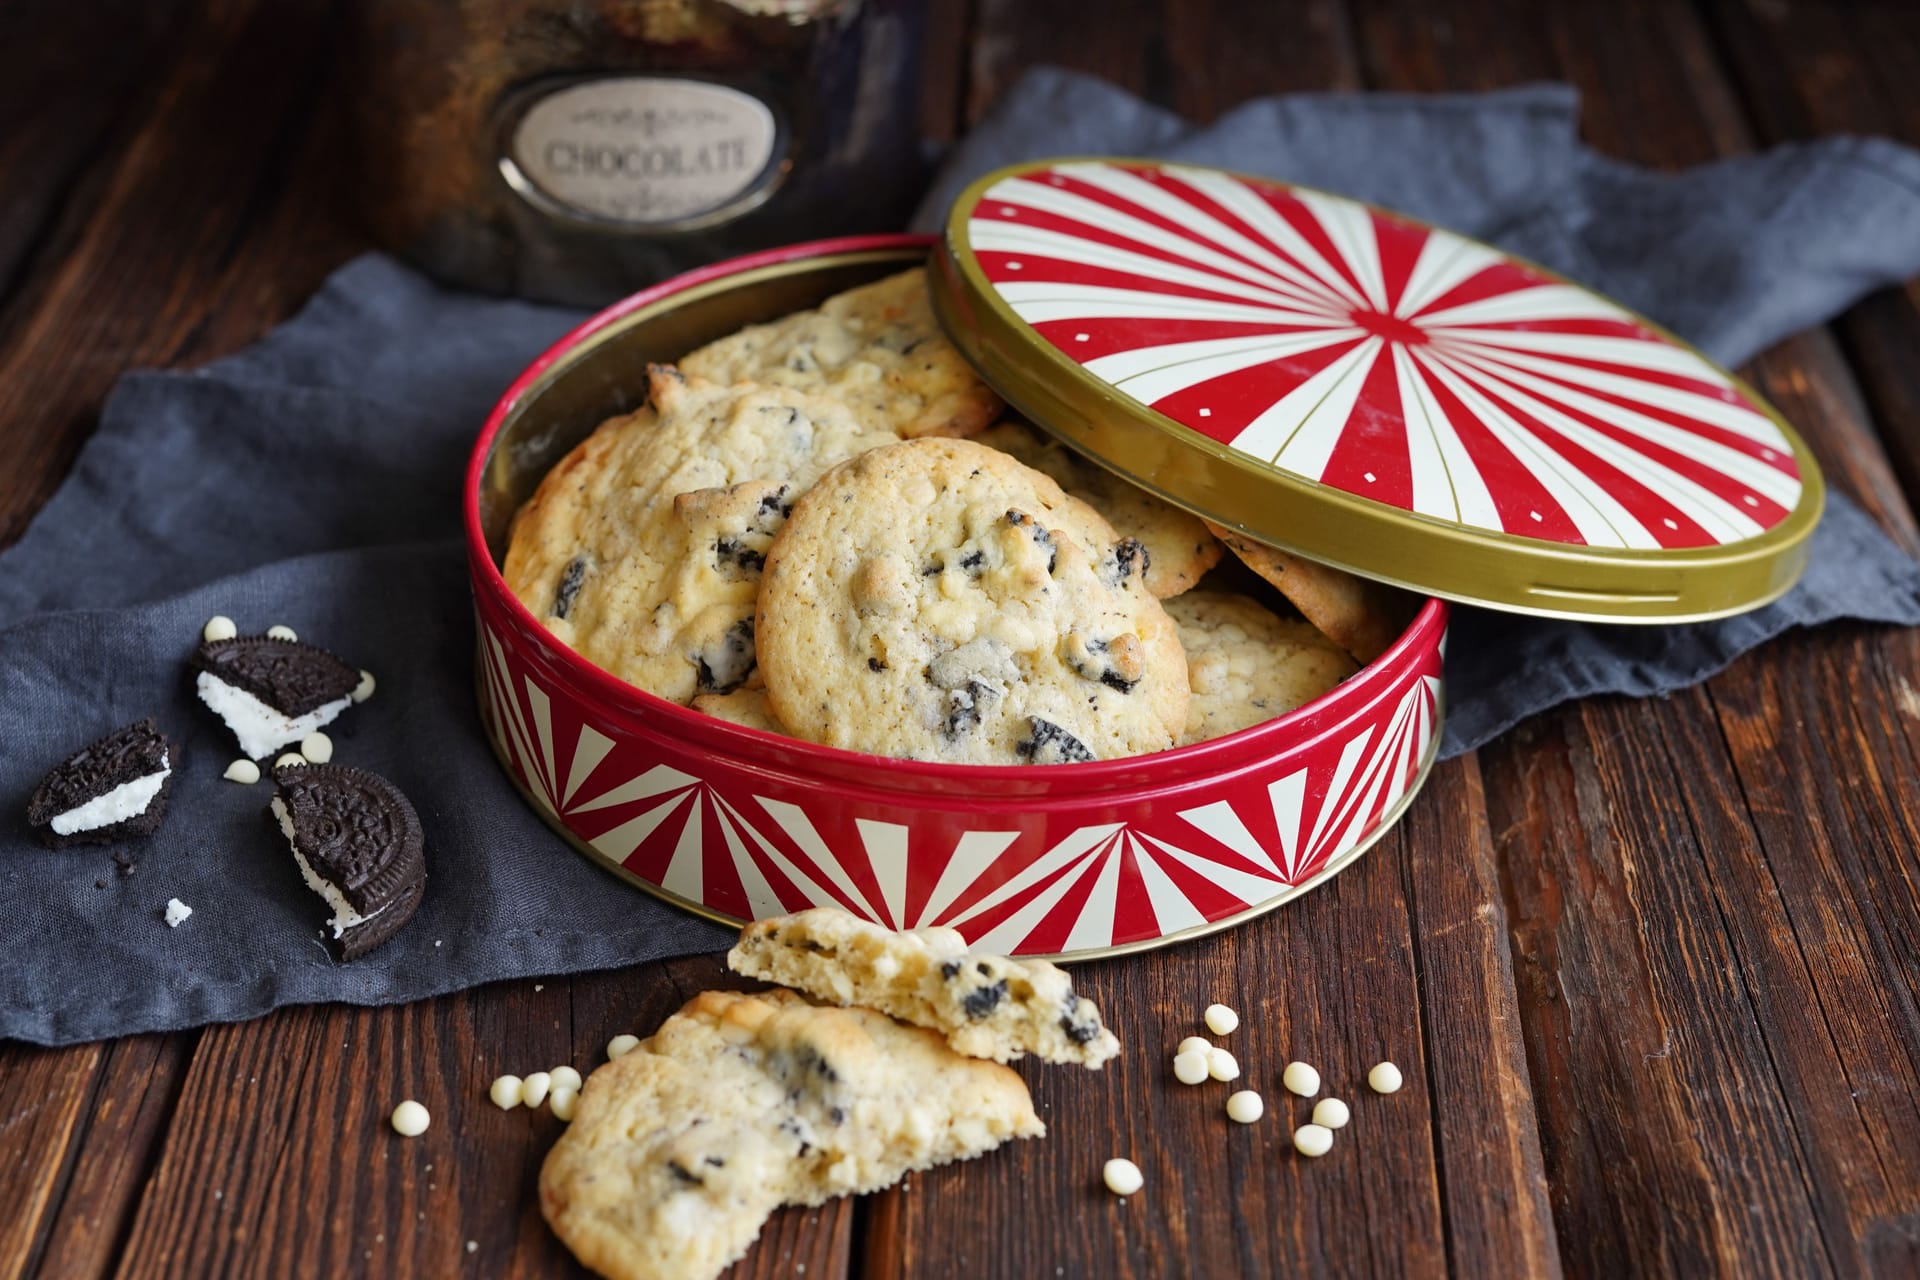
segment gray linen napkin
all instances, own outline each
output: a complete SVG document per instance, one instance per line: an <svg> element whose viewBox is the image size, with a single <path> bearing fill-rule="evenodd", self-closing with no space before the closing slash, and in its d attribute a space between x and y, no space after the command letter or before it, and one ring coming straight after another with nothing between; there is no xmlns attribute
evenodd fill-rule
<svg viewBox="0 0 1920 1280"><path fill-rule="evenodd" d="M457 528L461 463L491 400L576 314L442 291L388 259L369 255L340 270L299 316L245 352L194 373L138 373L121 380L68 481L0 564L0 886L15 906L0 937L0 1035L54 1044L245 1018L291 1002L401 1002L501 979L586 970L723 946L727 933L662 906L569 853L518 798L490 759L472 703L471 618ZM1253 103L1199 130L1094 80L1037 72L959 149L927 208L936 212L964 178L990 165L1043 153L1153 154L1229 165L1357 194L1507 245L1623 298L1731 361L1833 313L1867 290L1920 272L1920 155L1879 141L1841 140L1664 177L1611 164L1577 146L1573 95L1553 87L1474 97L1300 97ZM337 758L385 773L416 801L428 834L429 891L416 921L387 947L352 965L335 964L320 939L323 906L303 887L263 813L268 791L220 779L235 750L227 732L195 705L180 663L214 612L255 631L280 621L379 675L377 696L336 722ZM1784 628L1844 617L1920 623L1920 570L1849 503L1833 501L1806 582L1780 604L1726 624L1655 629L1560 626L1464 610L1451 654L1447 751L1465 750L1539 709L1592 692L1654 693L1697 680ZM105 846L49 853L30 842L21 811L41 772L93 736L150 713L182 747L168 819L123 878ZM178 929L161 923L162 907L176 895L195 909Z"/></svg>

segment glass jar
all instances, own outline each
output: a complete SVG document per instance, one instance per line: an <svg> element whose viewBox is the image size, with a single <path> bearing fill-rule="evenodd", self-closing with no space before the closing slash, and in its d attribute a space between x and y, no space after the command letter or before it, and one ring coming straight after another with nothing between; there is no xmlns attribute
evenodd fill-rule
<svg viewBox="0 0 1920 1280"><path fill-rule="evenodd" d="M472 288L582 305L599 305L689 267L778 243L900 227L926 175L916 127L924 11L918 0L361 0L355 22L354 134L366 167L363 205L378 239L442 279Z"/></svg>

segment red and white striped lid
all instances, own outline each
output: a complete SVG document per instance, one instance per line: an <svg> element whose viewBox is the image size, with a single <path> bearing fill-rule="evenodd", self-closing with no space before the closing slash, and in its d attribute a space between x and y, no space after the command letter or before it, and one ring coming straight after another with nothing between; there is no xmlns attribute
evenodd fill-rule
<svg viewBox="0 0 1920 1280"><path fill-rule="evenodd" d="M1060 160L1005 169L974 184L954 207L935 279L935 302L956 342L1016 407L1084 452L1198 513L1314 558L1425 591L1526 612L1653 621L1737 613L1781 594L1797 576L1823 499L1817 467L1779 415L1740 380L1641 317L1548 271L1471 240L1338 196L1207 168L1142 161Z"/></svg>

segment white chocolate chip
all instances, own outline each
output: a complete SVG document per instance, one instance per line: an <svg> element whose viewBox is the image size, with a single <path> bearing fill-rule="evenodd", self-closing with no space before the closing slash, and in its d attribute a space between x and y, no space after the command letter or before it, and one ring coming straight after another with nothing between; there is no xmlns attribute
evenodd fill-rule
<svg viewBox="0 0 1920 1280"><path fill-rule="evenodd" d="M277 624L270 627L266 634L268 638L288 642L297 641L297 635L293 629L283 624Z"/></svg>
<svg viewBox="0 0 1920 1280"><path fill-rule="evenodd" d="M1321 1084L1321 1079L1317 1069L1303 1062L1295 1061L1288 1064L1282 1074L1282 1084L1291 1092L1302 1097L1310 1097L1319 1091Z"/></svg>
<svg viewBox="0 0 1920 1280"><path fill-rule="evenodd" d="M203 627L203 639L208 642L218 642L233 639L238 635L237 626L231 618L223 615L215 615L208 620Z"/></svg>
<svg viewBox="0 0 1920 1280"><path fill-rule="evenodd" d="M306 757L297 752L285 752L274 761L272 768L276 769L287 767L304 766L309 763Z"/></svg>
<svg viewBox="0 0 1920 1280"><path fill-rule="evenodd" d="M554 1067L550 1073L553 1089L568 1088L578 1091L583 1085L582 1077L577 1070L568 1065Z"/></svg>
<svg viewBox="0 0 1920 1280"><path fill-rule="evenodd" d="M510 1110L520 1105L522 1082L520 1077L510 1074L503 1074L493 1081L490 1088L489 1095L494 1104L503 1110Z"/></svg>
<svg viewBox="0 0 1920 1280"><path fill-rule="evenodd" d="M1403 1079L1401 1071L1394 1063L1388 1061L1377 1064L1368 1072L1368 1083L1375 1092L1382 1094L1390 1094L1396 1092L1402 1087Z"/></svg>
<svg viewBox="0 0 1920 1280"><path fill-rule="evenodd" d="M615 1060L633 1051L639 1045L639 1038L630 1034L621 1034L612 1038L607 1046L606 1052L609 1060Z"/></svg>
<svg viewBox="0 0 1920 1280"><path fill-rule="evenodd" d="M360 680L351 693L352 701L356 703L364 702L374 694L376 682L375 678L370 671L362 669L360 673Z"/></svg>
<svg viewBox="0 0 1920 1280"><path fill-rule="evenodd" d="M1203 1054L1208 1052L1214 1047L1210 1041L1203 1037L1197 1036L1189 1036L1182 1040L1176 1050L1176 1054L1185 1054L1197 1052Z"/></svg>
<svg viewBox="0 0 1920 1280"><path fill-rule="evenodd" d="M1227 1100L1226 1111L1229 1118L1239 1123L1248 1124L1255 1122L1262 1116L1264 1109L1263 1099L1258 1093L1250 1090L1244 1090L1233 1093Z"/></svg>
<svg viewBox="0 0 1920 1280"><path fill-rule="evenodd" d="M1103 1179L1107 1187L1113 1194L1124 1197L1137 1193L1144 1185L1144 1175L1135 1163L1128 1159L1116 1157L1107 1161L1103 1168Z"/></svg>
<svg viewBox="0 0 1920 1280"><path fill-rule="evenodd" d="M1213 1079L1224 1081L1230 1081L1240 1077L1240 1068L1234 1056L1227 1050L1216 1047L1208 1051L1208 1070Z"/></svg>
<svg viewBox="0 0 1920 1280"><path fill-rule="evenodd" d="M533 1072L522 1080L520 1092L521 1101L529 1108L536 1108L547 1100L552 1083L550 1074L546 1072Z"/></svg>
<svg viewBox="0 0 1920 1280"><path fill-rule="evenodd" d="M224 777L232 782L248 785L256 784L262 776L259 767L253 760L242 758L234 761L225 770Z"/></svg>
<svg viewBox="0 0 1920 1280"><path fill-rule="evenodd" d="M1345 1102L1337 1098L1323 1098L1314 1106L1311 1117L1313 1123L1330 1130L1344 1128L1350 1121L1350 1110Z"/></svg>
<svg viewBox="0 0 1920 1280"><path fill-rule="evenodd" d="M332 759L334 747L331 738L323 732L316 731L305 736L300 743L299 753L308 761L318 764L328 763Z"/></svg>
<svg viewBox="0 0 1920 1280"><path fill-rule="evenodd" d="M171 928L176 928L192 915L192 908L177 898L170 898L165 907L164 918L166 924Z"/></svg>
<svg viewBox="0 0 1920 1280"><path fill-rule="evenodd" d="M569 1088L554 1088L549 1096L549 1108L554 1116L564 1122L570 1122L574 1115L579 1091Z"/></svg>
<svg viewBox="0 0 1920 1280"><path fill-rule="evenodd" d="M402 1102L393 1110L390 1121L396 1132L406 1137L415 1137L425 1132L430 1125L431 1117L426 1108L418 1102L410 1099Z"/></svg>
<svg viewBox="0 0 1920 1280"><path fill-rule="evenodd" d="M1207 1052L1184 1052L1175 1056L1173 1063L1174 1075L1182 1084L1197 1085L1208 1079L1210 1071L1209 1056Z"/></svg>
<svg viewBox="0 0 1920 1280"><path fill-rule="evenodd" d="M1315 1158L1325 1155L1331 1148L1333 1141L1332 1131L1314 1122L1300 1126L1294 1133L1293 1140L1296 1150L1304 1156Z"/></svg>
<svg viewBox="0 0 1920 1280"><path fill-rule="evenodd" d="M1209 1006L1204 1012L1204 1020L1209 1029L1217 1035L1227 1035L1236 1030L1240 1022L1237 1013L1229 1007L1222 1004L1216 1003Z"/></svg>

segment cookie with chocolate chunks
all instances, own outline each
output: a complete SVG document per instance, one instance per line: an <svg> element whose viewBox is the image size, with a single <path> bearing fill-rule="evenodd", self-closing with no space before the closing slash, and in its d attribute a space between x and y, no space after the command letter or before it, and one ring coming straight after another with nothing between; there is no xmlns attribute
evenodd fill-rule
<svg viewBox="0 0 1920 1280"><path fill-rule="evenodd" d="M55 848L151 835L165 815L172 779L175 753L153 719L149 717L120 728L76 752L50 771L32 794L27 807L27 820L44 846Z"/></svg>
<svg viewBox="0 0 1920 1280"><path fill-rule="evenodd" d="M359 670L328 651L312 645L264 636L246 636L201 643L189 660L199 699L229 727L245 755L258 760L297 742L329 723L352 704L352 694L362 679Z"/></svg>
<svg viewBox="0 0 1920 1280"><path fill-rule="evenodd" d="M333 908L332 932L343 960L353 961L387 942L412 918L422 898L426 881L423 832L415 809L391 782L368 771L342 765L285 765L272 773L277 790L268 810L288 842L303 881Z"/></svg>

